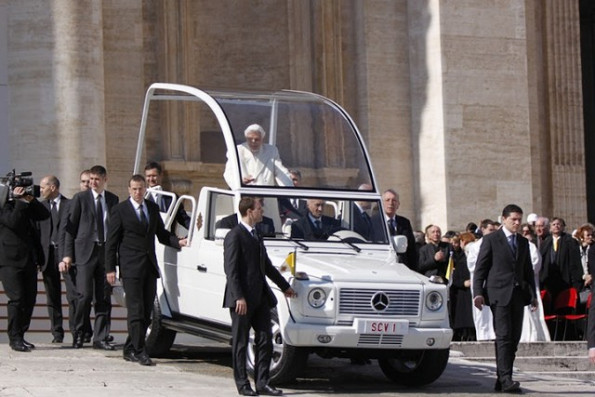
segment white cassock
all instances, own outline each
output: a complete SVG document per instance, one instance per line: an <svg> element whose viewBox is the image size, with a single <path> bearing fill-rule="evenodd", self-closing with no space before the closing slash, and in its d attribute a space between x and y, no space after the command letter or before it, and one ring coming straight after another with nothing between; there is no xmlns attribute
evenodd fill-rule
<svg viewBox="0 0 595 397"><path fill-rule="evenodd" d="M495 333L493 325L493 316L490 307L486 305L484 305L481 311L472 304L472 312L475 325L476 335L476 341L495 340ZM471 286L473 283L473 279L475 267L481 244L483 239L480 239L475 242L468 244L466 248L468 247L467 256L467 264L469 269Z"/></svg>
<svg viewBox="0 0 595 397"><path fill-rule="evenodd" d="M246 142L237 146L237 150L240 164L241 178L248 177L255 178L249 185L257 185L274 186L275 184L281 186L294 186L288 169L284 167L281 161L278 150L275 146L264 143L258 153L253 153L249 148ZM233 167L229 161L230 153L227 154L228 159L224 175L224 179L231 188L238 188L241 186L234 186L234 181L233 177L234 173Z"/></svg>
<svg viewBox="0 0 595 397"><path fill-rule="evenodd" d="M531 259L535 276L536 294L538 303L538 307L536 311L531 311L530 306L525 306L524 312L522 332L520 341L523 342L550 341L551 339L544 316L543 306L540 294L539 283L539 274L541 267L541 256L535 244L529 241Z"/></svg>

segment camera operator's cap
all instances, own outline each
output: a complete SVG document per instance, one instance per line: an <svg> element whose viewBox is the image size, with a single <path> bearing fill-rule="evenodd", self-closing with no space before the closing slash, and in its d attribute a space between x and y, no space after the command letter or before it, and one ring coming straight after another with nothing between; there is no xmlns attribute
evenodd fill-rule
<svg viewBox="0 0 595 397"><path fill-rule="evenodd" d="M530 213L527 217L527 222L530 223L535 223L537 221L538 215L534 213Z"/></svg>

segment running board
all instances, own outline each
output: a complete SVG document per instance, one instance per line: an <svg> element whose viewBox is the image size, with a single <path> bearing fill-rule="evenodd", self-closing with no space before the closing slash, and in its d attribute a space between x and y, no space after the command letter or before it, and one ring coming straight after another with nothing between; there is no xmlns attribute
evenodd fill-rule
<svg viewBox="0 0 595 397"><path fill-rule="evenodd" d="M201 337L231 345L232 338L231 327L216 323L204 320L200 320L189 317L176 315L174 319L162 318L161 321L162 325L168 329Z"/></svg>

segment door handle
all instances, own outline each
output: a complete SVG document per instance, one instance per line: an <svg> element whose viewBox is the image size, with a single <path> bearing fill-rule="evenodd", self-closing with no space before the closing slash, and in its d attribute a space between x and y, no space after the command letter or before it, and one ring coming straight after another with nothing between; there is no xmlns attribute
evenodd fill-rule
<svg viewBox="0 0 595 397"><path fill-rule="evenodd" d="M206 266L198 265L196 267L199 272L207 272L207 268Z"/></svg>

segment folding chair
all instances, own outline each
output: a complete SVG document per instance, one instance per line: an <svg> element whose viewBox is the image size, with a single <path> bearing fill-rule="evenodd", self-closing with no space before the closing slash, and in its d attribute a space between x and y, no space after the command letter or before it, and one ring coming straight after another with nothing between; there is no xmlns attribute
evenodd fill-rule
<svg viewBox="0 0 595 397"><path fill-rule="evenodd" d="M551 324L553 324L554 331L553 336L551 340L556 340L558 325L558 315L553 313L552 312L551 294L546 289L540 290L541 297L544 313L544 318L548 326L548 330L551 336L551 328L552 328Z"/></svg>
<svg viewBox="0 0 595 397"><path fill-rule="evenodd" d="M555 300L554 311L558 318L558 322L563 319L564 323L564 331L562 340L566 340L566 334L569 322L576 322L587 317L585 313L577 314L576 309L578 301L578 291L574 288L569 288L559 293Z"/></svg>

